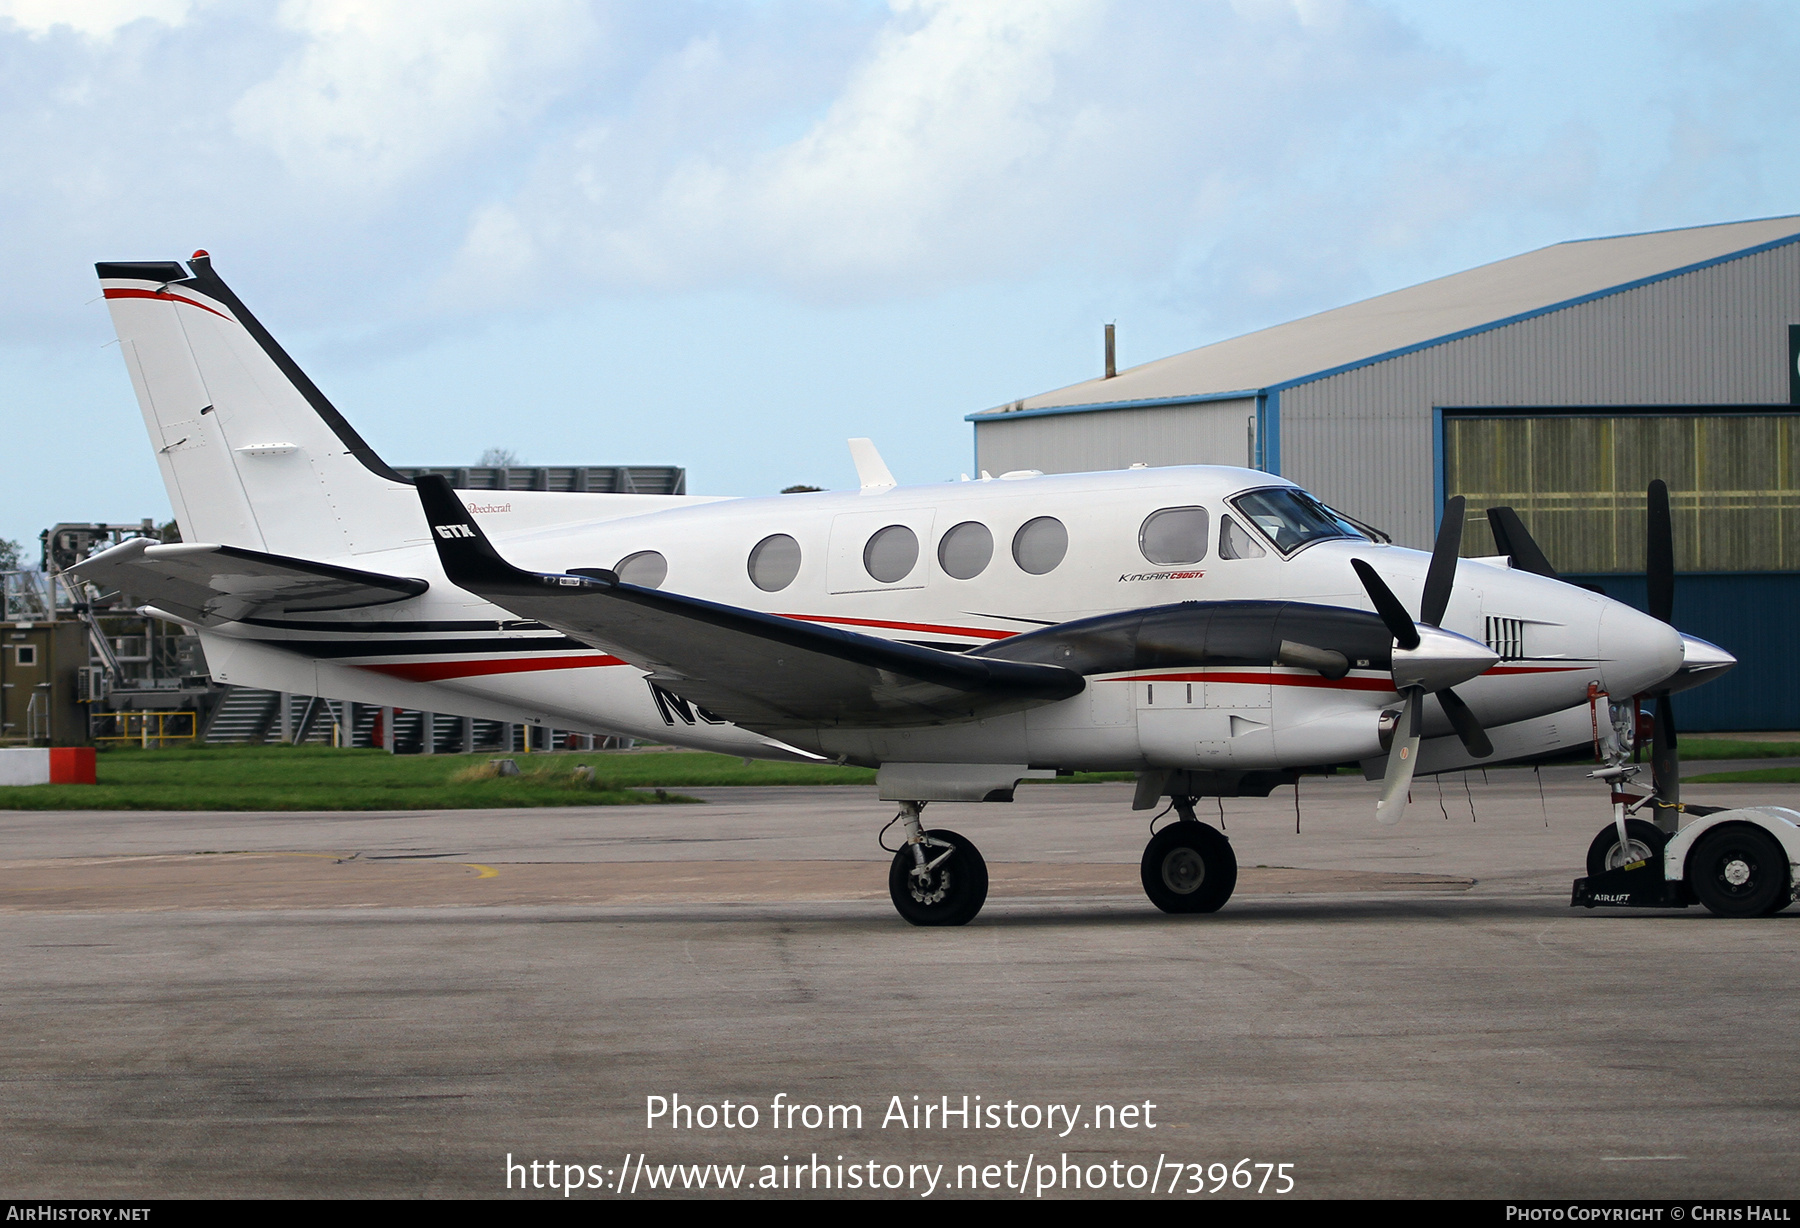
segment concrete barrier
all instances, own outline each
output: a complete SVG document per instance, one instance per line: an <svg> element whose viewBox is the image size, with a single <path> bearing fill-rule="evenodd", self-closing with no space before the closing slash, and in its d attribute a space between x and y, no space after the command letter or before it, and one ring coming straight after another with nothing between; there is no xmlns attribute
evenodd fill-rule
<svg viewBox="0 0 1800 1228"><path fill-rule="evenodd" d="M0 748L0 787L47 784L95 784L95 750L90 747L60 747L56 748Z"/></svg>

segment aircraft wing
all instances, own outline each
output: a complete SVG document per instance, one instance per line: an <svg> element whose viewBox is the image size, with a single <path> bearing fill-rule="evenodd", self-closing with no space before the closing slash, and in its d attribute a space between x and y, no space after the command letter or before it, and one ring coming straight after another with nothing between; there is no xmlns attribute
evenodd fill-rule
<svg viewBox="0 0 1800 1228"><path fill-rule="evenodd" d="M159 544L137 537L83 561L68 572L81 581L127 592L162 610L205 626L261 615L350 609L392 603L426 592L429 584L423 579L396 577L224 545L178 543Z"/></svg>
<svg viewBox="0 0 1800 1228"><path fill-rule="evenodd" d="M723 719L760 731L831 725L870 727L942 723L1015 711L1068 698L1084 689L1083 678L1062 666L973 658L623 583L612 572L583 569L579 574L541 574L514 568L495 551L443 477L423 476L416 483L448 579L458 586L646 670L657 685Z"/></svg>

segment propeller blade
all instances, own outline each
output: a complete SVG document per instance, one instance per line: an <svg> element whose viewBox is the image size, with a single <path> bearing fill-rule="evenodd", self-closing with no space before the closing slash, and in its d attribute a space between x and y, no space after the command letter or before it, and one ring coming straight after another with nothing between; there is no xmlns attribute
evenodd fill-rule
<svg viewBox="0 0 1800 1228"><path fill-rule="evenodd" d="M1672 611L1674 592L1674 562L1671 513L1667 485L1660 479L1653 479L1648 487L1646 562L1648 613L1664 622L1672 624Z"/></svg>
<svg viewBox="0 0 1800 1228"><path fill-rule="evenodd" d="M1454 496L1446 502L1422 593L1420 621L1439 627L1452 594L1465 515L1466 502L1462 496Z"/></svg>
<svg viewBox="0 0 1800 1228"><path fill-rule="evenodd" d="M1486 513L1498 554L1512 556L1514 552L1510 531L1513 523L1517 521L1516 513L1509 507L1488 507ZM1509 518L1506 513L1513 513ZM1513 563L1517 566L1516 557Z"/></svg>
<svg viewBox="0 0 1800 1228"><path fill-rule="evenodd" d="M1420 637L1412 618L1378 574L1362 559L1352 559L1351 564L1369 595L1376 611L1383 620L1394 639L1404 649L1410 650L1419 647Z"/></svg>
<svg viewBox="0 0 1800 1228"><path fill-rule="evenodd" d="M1493 755L1493 745L1474 714L1453 690L1445 689L1435 693L1445 713L1462 743L1471 755L1477 758L1485 758Z"/></svg>
<svg viewBox="0 0 1800 1228"><path fill-rule="evenodd" d="M1400 724L1395 732L1384 777L1382 794L1377 806L1377 820L1383 826L1392 826L1400 820L1407 805L1410 786L1413 778L1421 736L1420 708L1424 693L1421 689L1409 688L1405 694L1405 704Z"/></svg>
<svg viewBox="0 0 1800 1228"><path fill-rule="evenodd" d="M1487 514L1499 551L1503 554L1510 556L1515 569L1556 579L1558 574L1527 530L1515 510L1510 507L1489 507Z"/></svg>
<svg viewBox="0 0 1800 1228"><path fill-rule="evenodd" d="M1655 711L1651 762L1654 794L1661 800L1672 803L1680 801L1679 758L1672 701L1668 694L1658 695Z"/></svg>

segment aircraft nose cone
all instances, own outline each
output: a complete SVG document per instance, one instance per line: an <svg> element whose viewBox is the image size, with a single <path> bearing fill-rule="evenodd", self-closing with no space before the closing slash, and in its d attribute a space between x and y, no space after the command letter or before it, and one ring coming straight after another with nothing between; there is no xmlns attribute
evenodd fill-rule
<svg viewBox="0 0 1800 1228"><path fill-rule="evenodd" d="M1681 669L1684 659L1683 636L1672 627L1651 616L1616 601L1608 601L1602 612L1599 628L1598 653L1603 686L1612 695L1627 695L1645 693Z"/></svg>

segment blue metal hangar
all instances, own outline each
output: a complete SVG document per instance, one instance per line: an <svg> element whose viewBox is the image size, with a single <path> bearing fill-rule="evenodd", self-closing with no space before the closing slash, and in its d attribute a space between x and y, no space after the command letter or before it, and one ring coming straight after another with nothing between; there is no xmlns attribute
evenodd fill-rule
<svg viewBox="0 0 1800 1228"><path fill-rule="evenodd" d="M1197 463L1247 465L1291 478L1405 545L1428 549L1446 497L1462 493L1470 502L1464 554L1497 553L1482 508L1513 505L1561 573L1642 605L1646 484L1657 476L1669 483L1675 516L1678 624L1737 653L1741 667L1683 700L1683 725L1690 729L1800 729L1800 394L1800 215L1566 242L973 414L977 468L992 473L1032 469L1050 472Z"/></svg>

